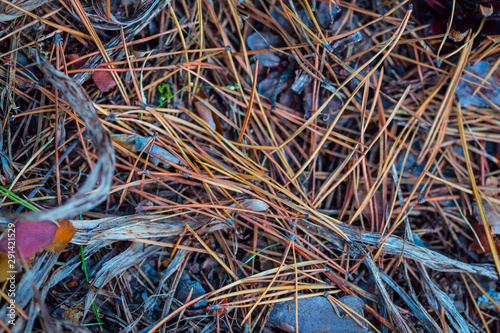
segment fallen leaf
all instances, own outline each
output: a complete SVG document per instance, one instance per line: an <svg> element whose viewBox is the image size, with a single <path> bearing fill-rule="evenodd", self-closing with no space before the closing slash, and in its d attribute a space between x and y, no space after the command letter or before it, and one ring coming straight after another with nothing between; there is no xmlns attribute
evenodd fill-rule
<svg viewBox="0 0 500 333"><path fill-rule="evenodd" d="M273 47L279 47L283 45L283 39L278 35L274 34L270 32L255 32L247 37L247 44L250 49L253 50L269 49Z"/></svg>
<svg viewBox="0 0 500 333"><path fill-rule="evenodd" d="M63 314L63 318L69 321L74 323L78 323L80 318L84 315L83 314L80 310L79 312L78 306L70 307L63 306L60 307L65 310Z"/></svg>
<svg viewBox="0 0 500 333"><path fill-rule="evenodd" d="M54 239L50 245L44 247L44 249L53 252L59 252L63 251L66 246L71 240L76 233L75 229L70 221L66 219L63 219L58 222L59 225L56 232Z"/></svg>
<svg viewBox="0 0 500 333"><path fill-rule="evenodd" d="M217 116L210 108L200 101L196 101L194 104L198 114L202 119L206 121L209 126L220 134L223 135L222 127L219 120ZM202 100L208 103L208 98L204 92L200 88L198 95Z"/></svg>
<svg viewBox="0 0 500 333"><path fill-rule="evenodd" d="M24 258L28 258L44 247L52 243L55 237L58 228L58 224L53 222L47 221L32 222L28 221L18 221L14 226L14 237L12 238L4 236L0 241L0 252L9 253L9 247L12 247L13 242L19 250ZM15 256L17 260L19 258L18 251L15 251Z"/></svg>
<svg viewBox="0 0 500 333"><path fill-rule="evenodd" d="M486 200L482 202L485 215L488 223L491 229L491 234L500 234L500 209L497 205L492 205ZM474 214L477 221L481 222L481 218L479 210L476 202L473 202L473 208Z"/></svg>
<svg viewBox="0 0 500 333"><path fill-rule="evenodd" d="M11 248L13 245L20 251L24 258L29 258L43 248L53 252L58 252L63 250L75 234L75 229L69 220L62 220L57 223L49 221L40 221L36 222L28 221L19 221L15 223L13 232L9 232L15 236L11 238L4 236L0 241L0 251L6 253L12 252ZM15 250L15 258L19 258L18 252Z"/></svg>
<svg viewBox="0 0 500 333"><path fill-rule="evenodd" d="M312 83L313 77L306 72L302 70L300 70L296 72L295 80L291 88L292 90L298 94L302 93L306 86L308 86L311 81Z"/></svg>
<svg viewBox="0 0 500 333"><path fill-rule="evenodd" d="M266 78L258 83L258 86L257 91L260 95L264 96L269 99L271 99L274 90L278 83L280 77L280 73L276 71L274 71L269 74Z"/></svg>
<svg viewBox="0 0 500 333"><path fill-rule="evenodd" d="M79 285L78 281L76 279L74 275L71 280L67 284L68 287L73 289L74 288L78 287Z"/></svg>
<svg viewBox="0 0 500 333"><path fill-rule="evenodd" d="M498 178L496 177L491 176L486 179L486 184L484 185L488 188L493 188L491 189L487 189L484 191L485 195L493 197L496 197L498 192L499 182Z"/></svg>
<svg viewBox="0 0 500 333"><path fill-rule="evenodd" d="M259 63L261 66L268 67L277 67L279 66L281 61L279 57L275 54L274 53L266 52L267 53L258 54L260 55L254 57L259 59Z"/></svg>
<svg viewBox="0 0 500 333"><path fill-rule="evenodd" d="M469 247L469 250L472 250L479 254L491 252L491 248L490 248L486 234L482 225L482 223L478 223L476 222L471 224L471 225L475 232L478 238L474 237L473 236L473 241ZM497 250L500 250L500 241L497 237L493 237ZM484 249L484 252L483 251L480 245L481 244ZM480 243L478 241L479 238Z"/></svg>
<svg viewBox="0 0 500 333"><path fill-rule="evenodd" d="M72 64L72 66L76 69L80 69L86 62L86 60L85 59L77 60L81 58L79 55L75 54L70 54L66 57L68 58L68 62L77 61Z"/></svg>
<svg viewBox="0 0 500 333"><path fill-rule="evenodd" d="M92 78L94 82L100 91L104 93L108 91L116 86L116 83L113 78L109 71L94 71L92 75ZM97 67L100 68L108 68L107 64L102 64Z"/></svg>

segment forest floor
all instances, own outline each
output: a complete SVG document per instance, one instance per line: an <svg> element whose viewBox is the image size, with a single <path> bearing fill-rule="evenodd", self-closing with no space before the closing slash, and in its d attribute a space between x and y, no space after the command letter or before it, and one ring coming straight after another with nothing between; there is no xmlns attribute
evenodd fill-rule
<svg viewBox="0 0 500 333"><path fill-rule="evenodd" d="M0 140L1 228L5 231L0 242L0 331L16 332L500 332L499 244L500 222L500 44L500 1L418 1L254 0L93 0L0 0L0 118L3 130Z"/></svg>

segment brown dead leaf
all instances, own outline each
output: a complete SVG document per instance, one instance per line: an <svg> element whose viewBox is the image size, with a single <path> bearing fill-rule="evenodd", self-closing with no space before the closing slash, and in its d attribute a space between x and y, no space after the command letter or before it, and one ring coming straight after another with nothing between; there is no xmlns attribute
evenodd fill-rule
<svg viewBox="0 0 500 333"><path fill-rule="evenodd" d="M208 105L208 98L204 92L200 89L197 95L204 101L195 101L194 104L199 116L204 120L205 120L210 127L217 132L222 135L223 133L221 124L216 114L207 106L204 104L207 103Z"/></svg>
<svg viewBox="0 0 500 333"><path fill-rule="evenodd" d="M77 60L81 58L79 55L75 54L69 54L67 57L69 62L77 61L72 64L73 68L78 69L79 69L84 65L85 65L86 60L85 59L81 60Z"/></svg>
<svg viewBox="0 0 500 333"><path fill-rule="evenodd" d="M487 253L491 252L491 248L490 248L486 234L482 225L482 223L478 223L476 222L471 224L472 227L477 235L477 239L475 236L473 240L473 241L469 247L469 250L472 250L480 254L484 253L478 241L479 238L479 240L486 253ZM500 251L500 241L498 237L494 236L495 245L498 251L499 249Z"/></svg>
<svg viewBox="0 0 500 333"><path fill-rule="evenodd" d="M153 164L157 165L161 163L162 164L168 167L170 165L165 161L168 161L174 164L180 164L180 160L167 150L161 147L154 143L153 137L143 137L138 135L120 134L111 134L111 140L117 144L123 147L132 152L139 153L144 151L150 155L150 159ZM123 156L126 153L121 152Z"/></svg>
<svg viewBox="0 0 500 333"><path fill-rule="evenodd" d="M246 209L258 212L266 211L269 207L269 205L263 201L259 199L247 199L239 201L239 205L242 207ZM237 205L232 203L231 207L237 207Z"/></svg>
<svg viewBox="0 0 500 333"><path fill-rule="evenodd" d="M42 249L45 249L52 252L58 252L62 251L72 238L76 231L71 222L67 220L62 220L57 223L49 221L17 221L12 229L8 229L0 241L0 252L7 253L13 252L17 260L19 257L18 250L24 258L29 258ZM7 237L7 234L15 235L12 237Z"/></svg>

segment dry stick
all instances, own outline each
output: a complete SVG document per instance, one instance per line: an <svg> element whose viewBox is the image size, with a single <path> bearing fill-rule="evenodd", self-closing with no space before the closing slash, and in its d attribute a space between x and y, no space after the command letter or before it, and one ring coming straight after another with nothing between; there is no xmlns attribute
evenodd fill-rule
<svg viewBox="0 0 500 333"><path fill-rule="evenodd" d="M457 112L458 128L466 162L468 174L469 174L472 190L474 196L480 213L481 219L488 242L499 276L500 276L500 260L494 239L491 232L490 226L486 217L483 205L481 200L481 196L475 180L474 170L472 169L470 157L464 129L464 125L462 117L462 113L460 104L458 101L457 106Z"/></svg>

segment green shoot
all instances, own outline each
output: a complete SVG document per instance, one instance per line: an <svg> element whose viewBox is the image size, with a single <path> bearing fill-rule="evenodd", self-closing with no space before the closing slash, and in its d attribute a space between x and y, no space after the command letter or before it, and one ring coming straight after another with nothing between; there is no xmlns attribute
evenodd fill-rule
<svg viewBox="0 0 500 333"><path fill-rule="evenodd" d="M80 245L80 250L82 261L83 268L87 284L89 284L89 279L87 270L86 265L86 263L84 255L83 245ZM95 301L95 299L92 304L94 313L98 322L99 326L101 331L103 331L103 327L101 319L98 313L98 310ZM82 216L80 213L80 218L81 220Z"/></svg>
<svg viewBox="0 0 500 333"><path fill-rule="evenodd" d="M40 211L40 209L39 209L28 201L20 197L11 191L7 189L2 186L0 186L0 194L10 199L16 203L20 204L29 209L33 211Z"/></svg>
<svg viewBox="0 0 500 333"><path fill-rule="evenodd" d="M172 98L176 96L178 94L187 89L190 86L185 86L180 89L173 94L171 92L171 88L170 84L166 83L163 83L158 85L158 90L161 95L159 107L163 106L165 104L170 102ZM218 87L220 88L224 88L229 89L234 91L235 90L239 89L239 86L235 85L229 85L225 86ZM210 89L215 87L213 86L196 86L196 88L203 88Z"/></svg>

